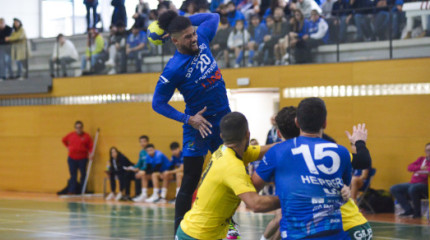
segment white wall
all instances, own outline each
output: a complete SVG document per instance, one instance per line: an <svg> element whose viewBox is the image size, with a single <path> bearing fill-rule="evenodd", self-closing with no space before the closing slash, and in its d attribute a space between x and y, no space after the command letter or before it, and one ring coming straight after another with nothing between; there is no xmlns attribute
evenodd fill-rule
<svg viewBox="0 0 430 240"><path fill-rule="evenodd" d="M259 141L260 145L264 145L266 140L267 134L271 127L270 117L277 112L279 107L279 89L265 88L259 89L247 89L231 90L229 96L230 106L232 111L237 111L243 113L247 118L251 134L251 138L255 138Z"/></svg>
<svg viewBox="0 0 430 240"><path fill-rule="evenodd" d="M39 37L40 33L39 24L39 0L0 0L0 17L4 18L6 22L9 26L12 26L13 20L15 17L21 20L28 37L33 38Z"/></svg>

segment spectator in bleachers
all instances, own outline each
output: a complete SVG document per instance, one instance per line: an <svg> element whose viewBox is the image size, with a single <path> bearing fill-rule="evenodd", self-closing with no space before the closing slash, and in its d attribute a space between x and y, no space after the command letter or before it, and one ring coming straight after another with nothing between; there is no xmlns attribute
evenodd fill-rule
<svg viewBox="0 0 430 240"><path fill-rule="evenodd" d="M125 0L112 0L111 3L111 4L114 8L114 9L112 14L111 25L117 25L119 22L123 22L127 27L127 15L125 5Z"/></svg>
<svg viewBox="0 0 430 240"><path fill-rule="evenodd" d="M259 14L261 18L262 16L262 20L265 21L265 16L264 16L268 8L269 8L272 1L273 0L259 0L260 4L259 2Z"/></svg>
<svg viewBox="0 0 430 240"><path fill-rule="evenodd" d="M247 30L245 29L244 24L244 20L240 19L236 21L236 24L234 28L230 33L228 40L227 45L230 51L233 51L235 55L235 63L234 67L236 68L240 67L242 60L244 56L244 49L246 48L247 44L249 41L249 34Z"/></svg>
<svg viewBox="0 0 430 240"><path fill-rule="evenodd" d="M56 39L57 39L56 43L54 44L53 53L51 58L49 62L50 70L51 77L55 77L54 70L54 64L58 64L61 66L62 74L63 77L67 77L67 66L72 63L76 61L78 61L79 58L77 50L73 43L69 40L65 38L63 34L59 34Z"/></svg>
<svg viewBox="0 0 430 240"><path fill-rule="evenodd" d="M357 35L355 41L360 42L366 40L370 40L372 36L372 33L370 23L370 19L372 11L372 2L369 0L350 0L350 6L354 13L354 21L357 28Z"/></svg>
<svg viewBox="0 0 430 240"><path fill-rule="evenodd" d="M154 9L153 9L149 11L148 21L148 25L147 23L148 27L150 24L158 19L158 11Z"/></svg>
<svg viewBox="0 0 430 240"><path fill-rule="evenodd" d="M297 0L296 7L296 9L302 10L301 11L305 18L310 19L312 10L316 10L320 15L322 11L320 7L315 1L316 0Z"/></svg>
<svg viewBox="0 0 430 240"><path fill-rule="evenodd" d="M263 55L264 61L263 59L264 64L273 65L274 63L278 65L281 64L282 53L281 52L280 44L280 40L283 45L284 38L287 36L289 30L289 26L288 22L284 19L284 13L282 8L279 7L275 9L273 18L271 15L266 17L266 25L269 30L268 34L264 36L263 41L264 41L264 45L262 49L258 54L259 54L258 58L260 63Z"/></svg>
<svg viewBox="0 0 430 240"><path fill-rule="evenodd" d="M84 2L83 2L86 8L87 14L86 13L87 26L87 30L91 28L96 28L97 18L97 11L96 11L98 3L98 0L84 0ZM93 20L92 23L90 17L91 15L91 10L92 9Z"/></svg>
<svg viewBox="0 0 430 240"><path fill-rule="evenodd" d="M270 4L268 8L266 9L264 14L263 17L263 21L264 21L266 17L270 15L274 15L275 9L279 7L283 9L288 8L289 8L285 2L285 0L270 0Z"/></svg>
<svg viewBox="0 0 430 240"><path fill-rule="evenodd" d="M360 190L368 184L369 184L370 177L369 173L370 173L371 168L366 169L360 170L361 169L355 170L353 172L353 176L352 176L350 188L351 188L351 197L357 204L357 200L358 196Z"/></svg>
<svg viewBox="0 0 430 240"><path fill-rule="evenodd" d="M149 14L150 9L148 3L147 3L143 0L139 0L139 2L136 7L135 10L135 12L132 17L135 21L134 25L135 25L142 29L146 30L148 26L148 22Z"/></svg>
<svg viewBox="0 0 430 240"><path fill-rule="evenodd" d="M403 22L405 18L405 14L403 10L403 5L404 1L402 0L394 0L394 5L391 11L392 17L392 38L394 39L398 39L401 37L401 33L400 28L401 22Z"/></svg>
<svg viewBox="0 0 430 240"><path fill-rule="evenodd" d="M227 13L227 17L230 25L231 27L235 27L235 25L238 20L242 20L244 24L244 26L247 26L246 19L245 21L245 16L240 11L236 9L235 5L233 2L229 2L227 5L227 10L226 8Z"/></svg>
<svg viewBox="0 0 430 240"><path fill-rule="evenodd" d="M425 152L426 156L419 157L415 162L411 163L408 167L408 171L413 173L410 183L404 183L392 186L390 190L392 194L402 207L404 211L400 216L408 216L413 215L413 218L421 218L421 198L428 196L428 180L430 168L430 143L427 143L425 147ZM412 202L412 206L410 205L409 200L413 201Z"/></svg>
<svg viewBox="0 0 430 240"><path fill-rule="evenodd" d="M214 13L214 12L218 12L219 10L219 6L225 2L225 0L212 0L209 7L209 10Z"/></svg>
<svg viewBox="0 0 430 240"><path fill-rule="evenodd" d="M87 42L87 47L85 55L82 58L81 70L84 71L87 69L87 61L90 61L91 69L94 67L98 58L103 51L104 49L104 40L101 34L99 34L95 28L91 28L89 32L90 32L90 36Z"/></svg>
<svg viewBox="0 0 430 240"><path fill-rule="evenodd" d="M251 16L259 13L259 0L239 0L236 5L236 8L240 11L242 12L245 17L245 19L247 22L249 21ZM281 0L283 1L285 0Z"/></svg>
<svg viewBox="0 0 430 240"><path fill-rule="evenodd" d="M110 147L110 154L109 165L107 173L109 177L111 190L110 194L106 198L106 200L110 200L114 199L118 201L123 198L127 200L130 196L130 182L134 175L123 168L135 165L124 155L115 147ZM120 180L119 181L119 191L116 195L116 179Z"/></svg>
<svg viewBox="0 0 430 240"><path fill-rule="evenodd" d="M187 17L192 15L198 12L198 8L197 5L194 1L188 1L185 5L185 1L184 4L186 7L185 6L185 11L180 10L180 15L187 16Z"/></svg>
<svg viewBox="0 0 430 240"><path fill-rule="evenodd" d="M224 65L227 69L229 66L229 54L228 50L227 43L231 30L226 17L221 17L220 20L220 24L218 27L217 32L215 36L212 40L210 44L210 48L212 51L213 56L217 59L221 56L223 56L224 64Z"/></svg>
<svg viewBox="0 0 430 240"><path fill-rule="evenodd" d="M272 40L276 40L278 41L274 46L274 52L276 61L275 64L278 65L285 64L286 58L288 58L287 51L288 46L289 42L288 38L288 34L290 30L289 22L285 19L285 16L284 11L281 7L277 7L274 12L274 18L275 22L273 32L277 36Z"/></svg>
<svg viewBox="0 0 430 240"><path fill-rule="evenodd" d="M386 39L386 36L389 24L389 10L387 2L387 0L375 0L375 8L373 24L373 39L384 40Z"/></svg>
<svg viewBox="0 0 430 240"><path fill-rule="evenodd" d="M131 59L135 60L136 72L141 72L142 70L142 65L143 55L149 53L148 42L146 34L146 32L141 30L141 29L136 26L133 26L132 31L129 35L127 39L126 51L127 59ZM122 59L121 61L126 61L126 59Z"/></svg>
<svg viewBox="0 0 430 240"><path fill-rule="evenodd" d="M111 31L109 37L108 48L107 50L109 54L109 59L105 62L106 66L110 68L109 74L115 74L116 72L125 73L126 71L126 62L119 61L126 58L126 45L127 35L124 23L120 22L115 26L111 26ZM120 65L118 70L118 64Z"/></svg>
<svg viewBox="0 0 430 240"><path fill-rule="evenodd" d="M248 28L248 32L250 33L250 40L248 44L249 52L249 63L251 66L254 64L254 60L255 51L264 46L262 46L264 38L268 33L268 30L265 24L260 22L260 16L257 14L253 14L250 19L251 23Z"/></svg>
<svg viewBox="0 0 430 240"><path fill-rule="evenodd" d="M164 12L168 10L172 10L177 11L176 7L171 1L167 0L158 0L159 3L157 7L158 15L160 15Z"/></svg>
<svg viewBox="0 0 430 240"><path fill-rule="evenodd" d="M0 17L0 82L1 80L5 80L9 77L7 75L8 73L10 78L12 74L12 73L10 50L10 44L6 41L6 37L9 37L12 33L13 29L5 23L4 19Z"/></svg>
<svg viewBox="0 0 430 240"><path fill-rule="evenodd" d="M337 42L342 43L346 41L347 39L347 27L351 22L352 17L352 13L350 9L350 4L348 0L337 0L333 5L332 11L332 15L334 19L331 26L329 21L329 30L333 30L334 31L330 31L330 38L331 36L333 42Z"/></svg>
<svg viewBox="0 0 430 240"><path fill-rule="evenodd" d="M336 1L337 0L326 0L321 6L322 11L321 16L325 18L326 19L332 18L332 12L333 6Z"/></svg>
<svg viewBox="0 0 430 240"><path fill-rule="evenodd" d="M297 49L304 50L299 54L303 54L304 62L311 62L312 60L311 53L312 49L324 44L328 43L329 35L327 22L320 16L317 10L311 10L311 20L309 23L308 33L303 36L303 41L300 42L300 44L297 44Z"/></svg>
<svg viewBox="0 0 430 240"><path fill-rule="evenodd" d="M16 63L17 68L17 72L14 77L19 80L23 80L24 79L22 75L22 69L25 68L26 74L28 70L27 61L30 54L29 49L27 43L27 39L26 34L21 21L15 17L13 20L13 31L10 36L5 38L6 42L12 43L11 49L11 53L12 61Z"/></svg>

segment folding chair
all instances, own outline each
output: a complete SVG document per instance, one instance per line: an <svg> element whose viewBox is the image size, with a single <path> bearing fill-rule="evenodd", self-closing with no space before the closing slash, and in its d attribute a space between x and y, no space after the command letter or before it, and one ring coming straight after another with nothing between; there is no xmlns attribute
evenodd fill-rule
<svg viewBox="0 0 430 240"><path fill-rule="evenodd" d="M376 169L372 167L369 173L369 176L367 184L366 184L360 189L359 190L361 193L359 197L357 199L357 205L359 206L362 204L366 206L370 211L371 214L375 214L375 212L373 208L365 199L366 194L370 188L372 180L376 173Z"/></svg>

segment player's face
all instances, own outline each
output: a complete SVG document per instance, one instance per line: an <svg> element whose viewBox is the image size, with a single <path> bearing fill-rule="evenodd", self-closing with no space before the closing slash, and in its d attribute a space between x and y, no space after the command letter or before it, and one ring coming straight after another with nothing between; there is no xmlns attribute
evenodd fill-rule
<svg viewBox="0 0 430 240"><path fill-rule="evenodd" d="M183 30L181 34L174 42L180 52L185 54L192 55L198 54L199 50L197 40L198 39L196 31L193 26L191 26L184 30Z"/></svg>
<svg viewBox="0 0 430 240"><path fill-rule="evenodd" d="M142 148L144 148L148 145L148 141L144 138L143 138L139 140L139 142Z"/></svg>
<svg viewBox="0 0 430 240"><path fill-rule="evenodd" d="M173 156L179 156L180 154L180 150L181 152L180 148L176 148L178 149L171 150Z"/></svg>
<svg viewBox="0 0 430 240"><path fill-rule="evenodd" d="M155 154L155 148L149 147L150 148L146 148L146 151L149 156L153 157Z"/></svg>
<svg viewBox="0 0 430 240"><path fill-rule="evenodd" d="M76 124L75 126L75 130L78 135L81 135L83 132L83 125L81 124Z"/></svg>

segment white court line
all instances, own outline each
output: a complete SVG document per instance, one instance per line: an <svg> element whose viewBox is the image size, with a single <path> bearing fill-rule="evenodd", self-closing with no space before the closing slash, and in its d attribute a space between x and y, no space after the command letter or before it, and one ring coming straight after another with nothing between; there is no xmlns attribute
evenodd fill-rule
<svg viewBox="0 0 430 240"><path fill-rule="evenodd" d="M70 216L71 215L83 216L96 217L112 219L113 218L118 219L130 219L143 220L147 220L163 222L174 222L174 220L170 220L158 219L142 217L129 217L115 216L111 216L95 214L82 213L68 212L57 211L39 210L28 209L10 208L0 208L0 210L15 211L33 212L38 213L48 213L66 215Z"/></svg>
<svg viewBox="0 0 430 240"><path fill-rule="evenodd" d="M373 239L381 239L396 240L411 240L409 239L398 238L386 237L379 237L373 236Z"/></svg>
<svg viewBox="0 0 430 240"><path fill-rule="evenodd" d="M427 225L412 223L399 223L395 222L397 223L387 221L377 220L368 220L369 223L373 223L371 222L378 223L384 223L398 225L411 226L417 226L426 227Z"/></svg>
<svg viewBox="0 0 430 240"><path fill-rule="evenodd" d="M25 232L34 233L53 234L65 236L78 237L88 238L95 239L116 239L127 240L131 240L134 238L126 238L108 237L99 236L89 235L83 235L66 233L47 231L40 231L24 229L8 228L6 228L0 227L0 231L4 230L5 231L12 231Z"/></svg>

